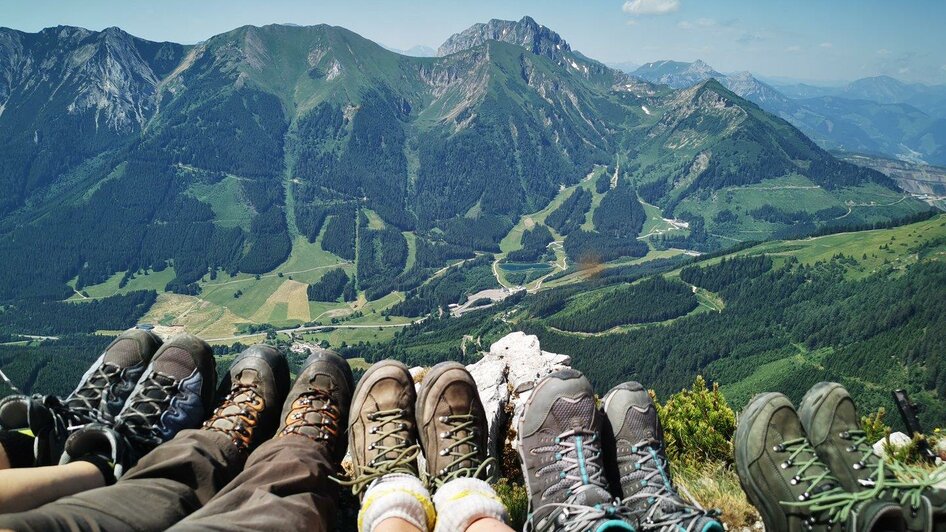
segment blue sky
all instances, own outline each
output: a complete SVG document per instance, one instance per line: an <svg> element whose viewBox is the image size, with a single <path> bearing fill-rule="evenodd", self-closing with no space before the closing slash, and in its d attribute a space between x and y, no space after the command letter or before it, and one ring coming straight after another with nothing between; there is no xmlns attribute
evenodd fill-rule
<svg viewBox="0 0 946 532"><path fill-rule="evenodd" d="M946 2L937 0L572 0L515 1L511 0L337 1L304 0L228 1L133 0L115 1L0 0L0 25L31 32L63 23L96 30L115 25L146 39L194 43L243 24L293 23L306 25L324 23L343 26L380 43L403 50L419 44L435 48L451 34L491 18L518 19L527 14L561 34L576 49L593 58L608 62L647 62L661 59L692 60L701 58L722 72L749 70L757 74L830 83L883 74L909 81L946 84Z"/></svg>

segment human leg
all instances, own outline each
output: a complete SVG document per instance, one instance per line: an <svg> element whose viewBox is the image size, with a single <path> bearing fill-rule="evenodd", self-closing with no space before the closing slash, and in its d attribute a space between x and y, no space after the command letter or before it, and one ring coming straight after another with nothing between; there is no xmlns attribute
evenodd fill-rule
<svg viewBox="0 0 946 532"><path fill-rule="evenodd" d="M433 500L437 514L436 531L465 530L480 521L479 528L486 529L490 521L494 530L511 530L503 524L509 517L504 505L487 481L494 478L497 466L496 460L487 455L488 423L475 381L463 365L455 362L444 362L433 367L425 376L418 393L415 412L420 443L425 458L428 486L434 493Z"/></svg>
<svg viewBox="0 0 946 532"><path fill-rule="evenodd" d="M145 456L115 485L86 492L51 503L32 511L0 516L0 526L21 530L61 530L94 528L159 530L166 528L194 511L216 494L241 469L247 454L235 446L228 435L209 430L184 430L170 441L159 446ZM146 372L142 380L152 374L169 384L170 376L191 372L180 382L201 380L212 388L215 380L207 365L176 350L167 360L158 353L153 362L153 372ZM150 398L156 401L165 394L151 386L142 386L128 401L141 416L146 410L137 397L150 391ZM174 426L163 414L153 412L150 432L158 432ZM262 368L256 378L258 387L267 386L274 387L272 373ZM86 453L73 448L68 454L74 456L100 454L101 450L91 445ZM250 413L245 431L253 432L257 413ZM231 369L231 374L246 366L237 359ZM200 417L184 415L176 420L192 419L199 423ZM145 425L136 420L136 430L144 429ZM274 398L269 404L279 405L280 400ZM203 409L203 405L191 404L193 408ZM278 416L273 407L271 417ZM78 442L86 445L87 437ZM166 391L175 387L169 386L162 388ZM173 341L169 345L181 347ZM71 438L67 448L74 442Z"/></svg>
<svg viewBox="0 0 946 532"><path fill-rule="evenodd" d="M495 464L486 454L487 422L475 383L464 367L455 363L438 364L428 372L418 394L414 393L413 380L405 367L398 362L386 361L375 365L362 379L354 397L350 435L355 474L351 483L363 497L358 529L366 531L444 531L465 530L475 525L482 530L511 530L503 524L506 514L502 503L484 479L489 478ZM418 439L427 460L427 486L417 477L416 462ZM433 498L427 488L436 490Z"/></svg>
<svg viewBox="0 0 946 532"><path fill-rule="evenodd" d="M797 531L814 529L821 530L860 530L864 531L903 530L905 526L901 509L898 505L872 497L845 491L838 480L818 457L809 440L794 407L788 398L778 393L766 393L755 396L740 415L734 441L735 463L741 484L752 504L759 510L767 530Z"/></svg>
<svg viewBox="0 0 946 532"><path fill-rule="evenodd" d="M592 386L582 374L572 369L565 369L551 373L538 382L526 403L518 429L520 440L519 452L530 501L530 517L526 529L539 530L634 530L626 521L630 516L629 509L620 503L609 493L602 456L602 414L597 408Z"/></svg>
<svg viewBox="0 0 946 532"><path fill-rule="evenodd" d="M293 529L328 530L337 503L338 485L330 478L339 473L339 464L348 445L344 435L354 385L349 363L331 351L318 351L309 357L289 393L280 418L281 424L274 438L262 445L252 453L243 470L218 494L202 508L176 526L173 530L289 530Z"/></svg>
<svg viewBox="0 0 946 532"><path fill-rule="evenodd" d="M706 510L693 501L687 501L679 495L673 482L665 451L663 430L657 415L656 407L648 392L639 382L629 382L617 386L607 393L603 400L603 408L609 425L607 449L611 459L606 461L606 466L616 470L614 490L619 491L624 504L633 512L632 524L641 529L670 530L694 530L704 532L723 532L723 526L715 517L716 512Z"/></svg>

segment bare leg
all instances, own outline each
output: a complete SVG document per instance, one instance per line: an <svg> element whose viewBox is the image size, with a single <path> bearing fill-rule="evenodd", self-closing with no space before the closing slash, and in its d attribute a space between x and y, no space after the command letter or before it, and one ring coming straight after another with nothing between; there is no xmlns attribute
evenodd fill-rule
<svg viewBox="0 0 946 532"><path fill-rule="evenodd" d="M4 448L0 445L0 470L10 469L11 465L8 457Z"/></svg>
<svg viewBox="0 0 946 532"><path fill-rule="evenodd" d="M484 518L476 521L467 528L465 532L514 532L514 530L501 521L491 518ZM377 525L376 532L421 532L419 529L403 519L397 518L388 518Z"/></svg>
<svg viewBox="0 0 946 532"><path fill-rule="evenodd" d="M513 529L501 521L493 518L483 518L474 522L467 528L466 532L513 532Z"/></svg>
<svg viewBox="0 0 946 532"><path fill-rule="evenodd" d="M99 469L91 463L83 461L62 465L22 469L8 469L0 471L0 513L20 512L32 509L66 496L104 486L105 482Z"/></svg>
<svg viewBox="0 0 946 532"><path fill-rule="evenodd" d="M379 523L375 529L376 532L422 532L422 531L407 521L399 518L387 518Z"/></svg>

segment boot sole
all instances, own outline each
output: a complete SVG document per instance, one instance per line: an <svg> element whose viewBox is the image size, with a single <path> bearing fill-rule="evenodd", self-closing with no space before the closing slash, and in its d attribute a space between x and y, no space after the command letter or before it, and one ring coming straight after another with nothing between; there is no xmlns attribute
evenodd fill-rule
<svg viewBox="0 0 946 532"><path fill-rule="evenodd" d="M757 417L770 400L782 394L770 392L756 395L746 407L739 419L734 439L735 455L735 464L740 483L750 502L754 505L761 515L766 530L787 530L787 519L784 512L778 504L773 508L765 495L766 491L756 485L755 480L748 468L749 458L745 453L752 427Z"/></svg>

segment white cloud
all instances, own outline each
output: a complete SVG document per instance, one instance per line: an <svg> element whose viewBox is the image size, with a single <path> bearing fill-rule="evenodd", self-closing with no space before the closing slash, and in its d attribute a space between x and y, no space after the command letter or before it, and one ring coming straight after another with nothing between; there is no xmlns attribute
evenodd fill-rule
<svg viewBox="0 0 946 532"><path fill-rule="evenodd" d="M876 51L877 55L883 57L890 56L892 52L890 50L886 49L880 49Z"/></svg>
<svg viewBox="0 0 946 532"><path fill-rule="evenodd" d="M638 21L635 19L631 18L626 21L626 24L629 26L634 26L638 24Z"/></svg>
<svg viewBox="0 0 946 532"><path fill-rule="evenodd" d="M670 13L679 10L680 4L680 0L627 0L623 6L623 11L633 15L660 15Z"/></svg>
<svg viewBox="0 0 946 532"><path fill-rule="evenodd" d="M794 53L795 52L799 52L803 49L799 46L797 45L793 45L786 48L786 51Z"/></svg>
<svg viewBox="0 0 946 532"><path fill-rule="evenodd" d="M819 47L827 49L833 48L833 46L834 46L832 42L823 42L819 44Z"/></svg>

